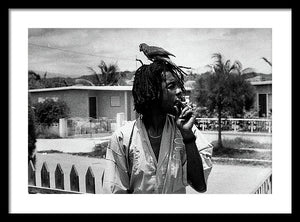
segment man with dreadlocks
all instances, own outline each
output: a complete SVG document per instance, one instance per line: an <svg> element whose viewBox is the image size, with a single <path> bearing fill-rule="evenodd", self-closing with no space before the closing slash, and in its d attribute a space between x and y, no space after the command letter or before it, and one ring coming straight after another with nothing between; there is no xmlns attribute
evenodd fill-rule
<svg viewBox="0 0 300 222"><path fill-rule="evenodd" d="M195 118L195 113L188 105L179 113L175 105L181 99L180 95L185 91L183 81L182 73L178 72L171 64L160 61L155 61L149 65L143 65L136 71L132 90L134 101L135 110L139 115L137 119L129 122L124 126L116 130L112 136L106 155L107 165L102 181L103 187L106 193L139 193L146 194L179 193L186 193L186 186L189 185L199 192L205 192L207 188L206 183L212 167L211 157L212 153L212 146L205 140L203 136L194 124Z"/></svg>

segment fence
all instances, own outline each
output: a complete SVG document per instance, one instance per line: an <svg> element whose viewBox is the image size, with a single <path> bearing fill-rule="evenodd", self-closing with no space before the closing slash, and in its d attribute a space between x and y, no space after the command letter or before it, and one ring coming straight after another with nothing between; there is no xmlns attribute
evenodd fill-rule
<svg viewBox="0 0 300 222"><path fill-rule="evenodd" d="M62 117L59 121L59 136L61 137L80 136L87 135L92 136L93 134L108 133L115 131L118 128L122 126L126 122L125 117L125 113L117 113L116 118L110 119L107 117L100 117L96 119L94 118L88 118L74 117L66 119Z"/></svg>
<svg viewBox="0 0 300 222"><path fill-rule="evenodd" d="M54 173L55 187L50 187L50 172L48 169L47 164L48 163L44 162L40 171L41 172L36 172L35 168L30 160L28 171L28 192L31 194L41 193L44 194L78 194L89 193L96 194L95 183L95 177L91 167L88 167L84 178L85 180L85 184L86 190L80 190L79 181L79 176L75 165L72 166L69 177L68 177L70 186L68 190L64 178L65 178L64 173L59 163L56 165L56 169ZM40 176L41 182L41 186L37 186L36 181L37 176Z"/></svg>
<svg viewBox="0 0 300 222"><path fill-rule="evenodd" d="M93 172L91 167L88 167L84 177L85 189L80 190L79 181L79 176L75 165L72 165L72 168L68 177L65 177L64 173L59 163L56 166L54 174L54 181L55 179L54 187L50 187L50 172L45 161L42 166L39 172L36 172L35 168L30 160L28 171L28 192L31 194L38 194L36 193L45 194L83 194L87 193L94 194L99 193L95 188L96 183L95 182L95 176ZM270 172L258 186L253 190L252 194L268 194L272 193L272 173ZM37 176L40 176L41 182L41 186L37 186L36 181ZM65 178L69 179L68 183L64 180ZM69 184L69 187L67 188L66 184ZM103 173L101 177L103 177Z"/></svg>
<svg viewBox="0 0 300 222"><path fill-rule="evenodd" d="M272 133L272 120L270 119L247 119L227 118L228 119L222 118L221 121L221 127L222 131L244 132L259 133ZM217 131L218 129L218 119L216 118L196 118L196 124L199 129L203 131Z"/></svg>
<svg viewBox="0 0 300 222"><path fill-rule="evenodd" d="M252 193L255 194L272 194L272 173L270 172L264 179L254 190Z"/></svg>
<svg viewBox="0 0 300 222"><path fill-rule="evenodd" d="M114 119L109 119L105 117L104 117L96 119L92 118L70 118L66 120L67 122L67 136L90 135L109 132L114 130L112 126L117 121Z"/></svg>

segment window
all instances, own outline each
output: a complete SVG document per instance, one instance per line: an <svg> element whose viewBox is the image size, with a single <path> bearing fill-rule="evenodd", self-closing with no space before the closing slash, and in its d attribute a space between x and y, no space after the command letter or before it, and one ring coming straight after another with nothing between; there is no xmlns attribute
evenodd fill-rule
<svg viewBox="0 0 300 222"><path fill-rule="evenodd" d="M120 107L120 96L112 96L110 97L111 103L111 107Z"/></svg>

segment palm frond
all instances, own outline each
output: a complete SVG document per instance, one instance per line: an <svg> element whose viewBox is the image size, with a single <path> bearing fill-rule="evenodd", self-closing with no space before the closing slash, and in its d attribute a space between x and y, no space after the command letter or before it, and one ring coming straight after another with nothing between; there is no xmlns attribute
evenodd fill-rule
<svg viewBox="0 0 300 222"><path fill-rule="evenodd" d="M246 68L242 70L241 73L244 74L254 72L255 72L257 71L253 68Z"/></svg>
<svg viewBox="0 0 300 222"><path fill-rule="evenodd" d="M272 63L267 59L264 57L261 58L266 62L272 67Z"/></svg>
<svg viewBox="0 0 300 222"><path fill-rule="evenodd" d="M229 60L227 60L224 65L224 67L223 65L224 73L229 74L230 71L232 67L231 65L231 61Z"/></svg>
<svg viewBox="0 0 300 222"><path fill-rule="evenodd" d="M241 71L242 69L242 63L240 61L236 60L235 59L234 64L236 68L237 69Z"/></svg>
<svg viewBox="0 0 300 222"><path fill-rule="evenodd" d="M87 67L96 77L98 85L102 84L101 83L101 79L99 77L98 73L91 67Z"/></svg>
<svg viewBox="0 0 300 222"><path fill-rule="evenodd" d="M221 61L222 61L222 55L219 53L213 53L212 56L212 58L216 58L216 60Z"/></svg>
<svg viewBox="0 0 300 222"><path fill-rule="evenodd" d="M100 62L100 66L99 64L98 66L102 73L103 75L103 73L107 73L108 71L108 67L104 61L102 59Z"/></svg>
<svg viewBox="0 0 300 222"><path fill-rule="evenodd" d="M205 66L205 67L209 68L212 73L215 73L215 69L213 64L210 64Z"/></svg>
<svg viewBox="0 0 300 222"><path fill-rule="evenodd" d="M81 84L86 85L95 86L91 81L84 79L75 79L75 84Z"/></svg>
<svg viewBox="0 0 300 222"><path fill-rule="evenodd" d="M94 74L96 74L96 71L91 67L87 66L88 69Z"/></svg>

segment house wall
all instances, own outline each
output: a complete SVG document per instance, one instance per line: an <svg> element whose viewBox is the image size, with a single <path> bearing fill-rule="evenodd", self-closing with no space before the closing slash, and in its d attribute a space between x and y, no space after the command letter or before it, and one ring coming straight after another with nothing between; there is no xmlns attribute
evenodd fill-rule
<svg viewBox="0 0 300 222"><path fill-rule="evenodd" d="M97 98L97 113L98 117L107 117L111 119L116 118L117 113L125 113L126 108L127 106L127 114L125 117L126 120L131 120L135 117L133 109L133 102L132 93L129 91L89 91L89 96L96 96Z"/></svg>
<svg viewBox="0 0 300 222"><path fill-rule="evenodd" d="M257 93L264 94L268 94L272 93L272 85L270 84L266 85L254 85L255 88Z"/></svg>
<svg viewBox="0 0 300 222"><path fill-rule="evenodd" d="M60 90L62 91L36 92L32 92L30 93L32 100L33 104L39 101L39 97L44 99L49 98L57 98L63 101L65 101L70 109L70 116L73 117L88 117L89 113L88 106L88 92L83 90Z"/></svg>
<svg viewBox="0 0 300 222"><path fill-rule="evenodd" d="M118 112L119 113L125 113L125 106L127 106L127 115L125 115L125 120L132 120L136 117L134 109L134 104L132 95L132 91L112 91L82 90L78 90L75 89L71 90L64 90L37 92L31 92L32 102L35 103L39 101L39 99L54 98L59 99L66 102L70 110L70 117L82 117L84 118L89 117L89 97L96 97L96 107L97 117L107 117L110 119L115 119ZM119 102L119 106L114 106L113 102Z"/></svg>

